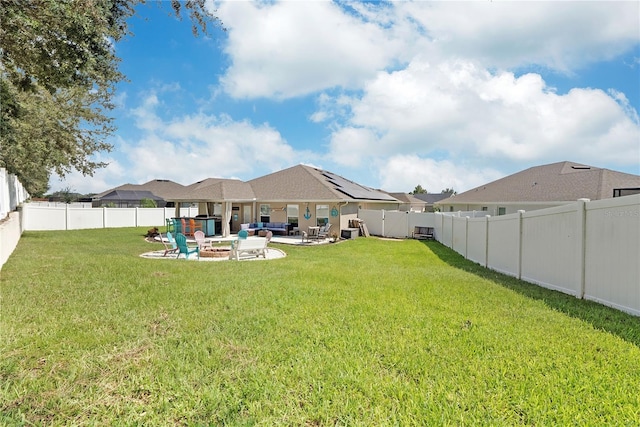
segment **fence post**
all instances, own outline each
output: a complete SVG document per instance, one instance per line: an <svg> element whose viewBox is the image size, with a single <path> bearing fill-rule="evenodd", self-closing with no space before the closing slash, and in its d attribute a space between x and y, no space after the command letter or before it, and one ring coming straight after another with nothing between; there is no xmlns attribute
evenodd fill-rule
<svg viewBox="0 0 640 427"><path fill-rule="evenodd" d="M484 267L488 269L489 249L489 221L491 217L490 215L486 215L485 218L485 256Z"/></svg>
<svg viewBox="0 0 640 427"><path fill-rule="evenodd" d="M69 230L70 215L69 210L69 204L65 204L65 230Z"/></svg>
<svg viewBox="0 0 640 427"><path fill-rule="evenodd" d="M522 266L523 238L523 214L526 212L523 210L517 210L518 216L518 258L517 273L517 277L520 281L521 278Z"/></svg>
<svg viewBox="0 0 640 427"><path fill-rule="evenodd" d="M469 216L465 217L465 241L464 258L467 259L468 259L468 232L469 220Z"/></svg>
<svg viewBox="0 0 640 427"><path fill-rule="evenodd" d="M579 291L578 298L583 299L585 294L586 279L585 275L586 263L586 203L591 200L586 198L582 198L577 200L577 221L576 219L577 227L576 233L577 239L577 246L576 250L578 258L578 279Z"/></svg>
<svg viewBox="0 0 640 427"><path fill-rule="evenodd" d="M107 207L105 206L102 207L103 211L103 228L107 228Z"/></svg>
<svg viewBox="0 0 640 427"><path fill-rule="evenodd" d="M135 227L138 227L138 225L139 219L138 221L139 213L139 207L135 207Z"/></svg>

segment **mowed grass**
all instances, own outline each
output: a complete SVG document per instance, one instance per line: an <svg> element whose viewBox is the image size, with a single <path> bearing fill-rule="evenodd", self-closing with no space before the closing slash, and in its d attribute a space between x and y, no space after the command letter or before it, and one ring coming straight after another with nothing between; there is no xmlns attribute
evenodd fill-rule
<svg viewBox="0 0 640 427"><path fill-rule="evenodd" d="M437 425L638 425L640 421L640 319L608 308L517 281L470 263L436 242L400 241L366 238L318 247L277 246L289 255L281 260L250 262L197 262L143 259L137 255L163 246L143 241L143 228L26 233L0 273L1 298L0 425L9 425Z"/></svg>

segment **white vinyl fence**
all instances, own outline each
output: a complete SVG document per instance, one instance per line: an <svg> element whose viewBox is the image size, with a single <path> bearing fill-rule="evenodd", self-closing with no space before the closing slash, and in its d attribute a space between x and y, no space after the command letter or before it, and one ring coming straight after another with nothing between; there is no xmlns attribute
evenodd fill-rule
<svg viewBox="0 0 640 427"><path fill-rule="evenodd" d="M110 208L106 207L98 208L73 207L69 205L57 207L28 203L23 206L23 216L24 230L62 230L85 229L131 227L143 226L148 227L160 227L166 225L166 220L175 216L175 208ZM180 216L190 217L198 215L198 207L181 208Z"/></svg>
<svg viewBox="0 0 640 427"><path fill-rule="evenodd" d="M5 168L0 168L0 270L14 250L18 243L22 233L22 225L20 219L20 213L16 210L29 196L20 182L15 175L8 173Z"/></svg>
<svg viewBox="0 0 640 427"><path fill-rule="evenodd" d="M15 175L8 173L5 168L0 168L0 220L5 218L9 212L13 211L23 202L29 198L29 195Z"/></svg>
<svg viewBox="0 0 640 427"><path fill-rule="evenodd" d="M371 234L388 237L410 237L415 225L434 227L436 240L467 258L486 267L544 287L601 303L635 315L640 315L640 194L624 197L594 201L582 200L563 206L495 217L477 217L483 212L447 213L413 213L364 210L359 211L359 218L365 221Z"/></svg>
<svg viewBox="0 0 640 427"><path fill-rule="evenodd" d="M435 233L437 240L469 259L489 268L541 286L604 304L635 315L640 315L640 194L624 197L594 201L582 200L563 206L496 217L476 218L466 218L437 214Z"/></svg>

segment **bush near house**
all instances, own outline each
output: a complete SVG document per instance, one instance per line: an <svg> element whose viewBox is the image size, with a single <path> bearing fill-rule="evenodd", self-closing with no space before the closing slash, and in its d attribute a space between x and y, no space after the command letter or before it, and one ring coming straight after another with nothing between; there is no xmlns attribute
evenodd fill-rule
<svg viewBox="0 0 640 427"><path fill-rule="evenodd" d="M33 425L337 425L634 425L640 417L640 347L640 319L599 305L531 285L481 268L435 242L362 238L320 247L280 247L289 255L281 260L242 262L208 262L142 259L139 254L162 246L143 240L144 228L26 232L0 276L2 299L0 366L0 425Z"/></svg>

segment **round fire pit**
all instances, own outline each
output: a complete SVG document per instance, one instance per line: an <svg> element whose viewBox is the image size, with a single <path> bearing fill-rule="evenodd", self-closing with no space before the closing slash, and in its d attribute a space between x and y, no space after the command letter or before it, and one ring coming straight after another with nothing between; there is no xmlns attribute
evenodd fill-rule
<svg viewBox="0 0 640 427"><path fill-rule="evenodd" d="M226 248L205 248L207 249L202 249L200 252L200 256L202 257L221 258L225 257L229 257L230 251L230 249Z"/></svg>

